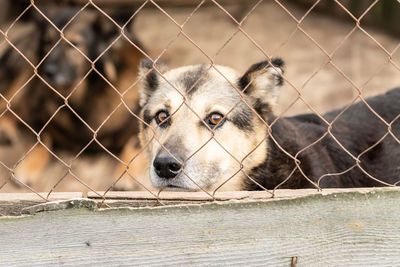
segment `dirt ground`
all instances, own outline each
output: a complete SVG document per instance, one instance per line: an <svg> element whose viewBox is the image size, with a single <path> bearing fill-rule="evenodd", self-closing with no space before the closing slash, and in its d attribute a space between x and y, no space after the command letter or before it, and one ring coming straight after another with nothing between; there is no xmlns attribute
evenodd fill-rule
<svg viewBox="0 0 400 267"><path fill-rule="evenodd" d="M355 99L358 93L355 87L361 88L363 97L373 96L400 85L400 48L393 54L391 63L385 49L391 54L399 45L400 40L373 29L365 28L369 35L375 38L376 42L359 29L352 32L346 41L341 42L354 27L355 23L343 22L312 11L301 23L301 27L309 36L303 33L297 26L297 22L273 1L266 1L256 7L244 22L242 28L245 33L241 32L229 16L216 6L208 6L198 9L183 27L184 32L198 47L192 44L183 34L179 34L180 28L160 11L154 8L146 8L139 12L134 25L134 32L152 57L156 58L162 53L161 59L171 67L208 62L211 57L216 64L231 66L243 73L252 64L265 59L265 53L271 56L282 57L286 63L285 80L276 114L284 116L308 112L323 113L350 103ZM118 161L106 153L98 156L81 156L72 163L72 172L83 182L79 182L70 174L66 173L67 168L53 158L51 164L41 176L40 183L31 186L35 191L48 192L62 176L66 177L56 186L55 191L89 191L82 183L89 185L94 190L104 191L119 177L121 170L115 171ZM165 8L169 15L179 24L184 23L194 8ZM16 152L2 149L0 159L8 165L16 161ZM0 192L26 192L30 189L15 186L9 182ZM143 189L126 175L121 181L125 187L137 190ZM225 6L231 13L242 16L249 10L241 6ZM288 4L287 8L299 20L304 14L305 10ZM6 169L0 166L1 180L7 179ZM144 177L140 177L144 184L149 186L149 181ZM333 64L329 63L328 57L326 53L330 54ZM314 39L321 47L316 46L310 38ZM246 35L252 38L256 44L249 40ZM72 157L66 154L65 158Z"/></svg>

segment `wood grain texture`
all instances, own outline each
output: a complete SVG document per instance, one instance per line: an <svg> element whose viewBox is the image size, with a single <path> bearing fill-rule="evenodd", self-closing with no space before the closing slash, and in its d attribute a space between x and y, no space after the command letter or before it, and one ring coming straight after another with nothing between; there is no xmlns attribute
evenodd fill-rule
<svg viewBox="0 0 400 267"><path fill-rule="evenodd" d="M97 202L100 207L145 207L166 206L186 204L195 204L213 201L244 200L256 200L273 201L281 199L289 199L315 195L319 195L323 196L333 194L347 192L353 192L364 193L396 190L400 192L400 188L355 188L339 189L324 189L321 191L314 189L301 189L297 190L281 189L274 191L246 191L216 192L213 196L212 192L207 193L203 192L178 192L162 191L159 195L158 192L138 191L127 191L93 192L84 193L76 192L53 192L47 200L47 193L41 193L37 194L31 193L0 193L0 216L16 216L20 215L26 211L31 214L37 207L30 209L32 206L44 204L50 201L65 200L80 198L85 195L89 198ZM52 210L56 210L58 205L60 209L64 209L62 205L57 204L56 205L48 204L52 207L38 207L39 211L43 209Z"/></svg>
<svg viewBox="0 0 400 267"><path fill-rule="evenodd" d="M364 193L353 192L333 194L327 196L315 195L292 199L272 201L233 201L184 206L93 211L77 209L38 213L34 216L7 218L0 218L0 266L134 266L201 266L205 265L224 266L246 265L257 266L290 266L293 257L297 257L297 266L400 266L400 193L397 189Z"/></svg>

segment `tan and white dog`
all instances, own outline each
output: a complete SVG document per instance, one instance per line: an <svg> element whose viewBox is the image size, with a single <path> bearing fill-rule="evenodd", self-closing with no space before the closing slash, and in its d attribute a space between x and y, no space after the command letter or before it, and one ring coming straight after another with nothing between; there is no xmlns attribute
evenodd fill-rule
<svg viewBox="0 0 400 267"><path fill-rule="evenodd" d="M278 100L279 88L282 84L283 61L279 58L254 64L242 76L231 68L220 66L197 65L168 70L163 66L157 66L147 60L141 61L140 74L143 79L140 89L141 123L140 139L150 165L149 173L152 184L156 187L171 190L212 190L221 188L227 190L249 190L281 188L334 187L350 187L379 186L393 184L400 180L400 143L400 123L397 119L400 113L400 89L395 89L387 93L367 100L370 106L388 123L392 122L391 129L394 135L379 141L389 128L361 102L353 105L336 119L331 130L332 136L326 133L329 127L321 118L314 114L308 114L276 119L272 111ZM341 111L337 109L322 116L328 121L333 121ZM269 135L269 125L274 121L273 125ZM360 161L357 166L356 156Z"/></svg>

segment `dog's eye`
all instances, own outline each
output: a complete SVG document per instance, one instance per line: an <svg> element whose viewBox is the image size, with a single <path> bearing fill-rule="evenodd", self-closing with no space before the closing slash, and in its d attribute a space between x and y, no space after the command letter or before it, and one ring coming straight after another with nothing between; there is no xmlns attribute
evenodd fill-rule
<svg viewBox="0 0 400 267"><path fill-rule="evenodd" d="M166 111L160 110L162 111L157 112L155 116L156 123L159 125L160 124L164 122L169 116L169 115Z"/></svg>
<svg viewBox="0 0 400 267"><path fill-rule="evenodd" d="M76 41L72 40L70 40L70 42L73 46L78 47L79 45L80 44Z"/></svg>
<svg viewBox="0 0 400 267"><path fill-rule="evenodd" d="M221 126L224 122L224 116L221 114L217 112L214 112L209 115L206 121L208 125L212 128L213 128L217 126Z"/></svg>

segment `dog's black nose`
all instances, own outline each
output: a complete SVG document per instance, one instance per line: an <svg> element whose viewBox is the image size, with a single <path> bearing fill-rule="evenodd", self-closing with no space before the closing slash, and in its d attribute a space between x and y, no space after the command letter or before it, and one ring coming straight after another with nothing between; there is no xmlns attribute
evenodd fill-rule
<svg viewBox="0 0 400 267"><path fill-rule="evenodd" d="M54 77L58 72L59 71L57 66L56 63L49 63L44 66L44 70L43 71L45 76L47 76L49 78L54 78Z"/></svg>
<svg viewBox="0 0 400 267"><path fill-rule="evenodd" d="M165 155L160 155L156 157L153 163L154 168L157 175L162 178L166 179L170 179L173 178L180 172L182 165L172 157L168 155L163 154Z"/></svg>

